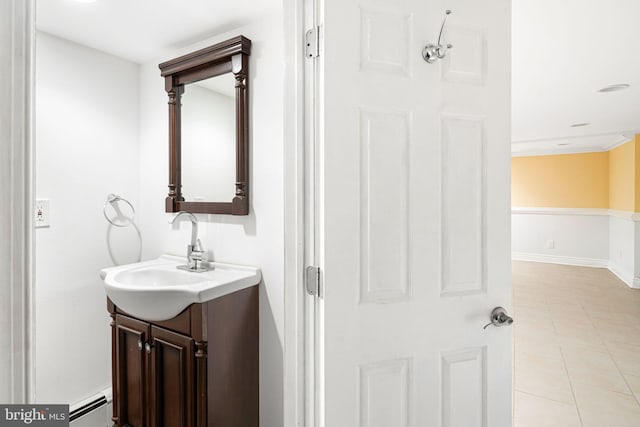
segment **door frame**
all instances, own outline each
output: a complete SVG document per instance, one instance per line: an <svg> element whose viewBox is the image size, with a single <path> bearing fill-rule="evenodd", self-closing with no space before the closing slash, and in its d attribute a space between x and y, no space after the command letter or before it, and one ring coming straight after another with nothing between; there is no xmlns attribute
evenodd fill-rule
<svg viewBox="0 0 640 427"><path fill-rule="evenodd" d="M34 161L33 137L34 133L34 74L35 52L35 0L11 0L4 5L10 11L3 17L2 34L11 41L1 49L0 54L8 66L11 76L9 80L10 94L0 100L0 114L8 120L0 131L3 141L7 141L0 149L6 155L0 156L0 170L5 171L3 177L9 184L7 198L0 209L0 227L9 232L2 240L2 249L8 256L0 258L0 274L6 279L8 298L3 301L1 308L10 314L8 333L10 337L8 374L10 378L10 402L15 403L27 403L35 400L34 331L33 289L34 277L34 234L33 229Z"/></svg>
<svg viewBox="0 0 640 427"><path fill-rule="evenodd" d="M318 61L306 59L304 47L306 30L315 27L321 0L285 0L283 10L285 54L284 97L284 316L284 374L283 383L284 427L313 427L315 423L316 390L315 373L315 308L316 298L308 295L305 289L304 272L306 265L317 265L315 235L315 216L316 206L315 173L317 138L317 113L321 105L317 96L318 74Z"/></svg>
<svg viewBox="0 0 640 427"><path fill-rule="evenodd" d="M284 18L283 27L285 54L284 100L284 272L284 322L283 367L283 411L284 427L304 426L304 338L304 297L302 283L304 264L304 188L304 145L304 84L305 80L302 50L304 23L304 6L307 0L285 0L283 7Z"/></svg>

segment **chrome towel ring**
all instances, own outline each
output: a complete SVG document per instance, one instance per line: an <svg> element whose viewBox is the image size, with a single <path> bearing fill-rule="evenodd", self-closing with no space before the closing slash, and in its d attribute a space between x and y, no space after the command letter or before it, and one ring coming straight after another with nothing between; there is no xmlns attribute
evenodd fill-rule
<svg viewBox="0 0 640 427"><path fill-rule="evenodd" d="M103 213L106 220L112 225L118 227L125 227L131 224L133 224L133 220L135 215L135 209L131 203L127 200L117 195L113 194L109 194L103 208ZM125 215L118 206L118 202L123 202L127 204L131 210L131 215L129 216ZM109 217L107 210L108 206L112 206L114 211L116 212L116 216L112 218ZM122 218L127 221L124 223L117 223L115 220L119 218Z"/></svg>

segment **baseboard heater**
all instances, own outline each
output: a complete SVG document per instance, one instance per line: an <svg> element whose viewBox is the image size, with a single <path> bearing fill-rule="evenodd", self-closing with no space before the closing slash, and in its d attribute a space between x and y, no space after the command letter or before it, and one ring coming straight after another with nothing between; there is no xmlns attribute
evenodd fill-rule
<svg viewBox="0 0 640 427"><path fill-rule="evenodd" d="M112 400L112 395L111 388L103 392L89 398L70 407L69 421L72 422L83 416L88 414L93 411L106 405Z"/></svg>

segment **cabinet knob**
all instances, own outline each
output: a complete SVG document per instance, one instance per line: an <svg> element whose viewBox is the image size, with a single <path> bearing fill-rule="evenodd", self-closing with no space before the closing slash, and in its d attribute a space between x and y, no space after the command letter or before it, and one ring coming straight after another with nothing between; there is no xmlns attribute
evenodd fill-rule
<svg viewBox="0 0 640 427"><path fill-rule="evenodd" d="M152 349L154 345L152 343L148 343L148 341L145 345L146 352L150 354Z"/></svg>
<svg viewBox="0 0 640 427"><path fill-rule="evenodd" d="M143 348L143 343L141 339L139 338L137 343L139 351L140 350L144 349Z"/></svg>

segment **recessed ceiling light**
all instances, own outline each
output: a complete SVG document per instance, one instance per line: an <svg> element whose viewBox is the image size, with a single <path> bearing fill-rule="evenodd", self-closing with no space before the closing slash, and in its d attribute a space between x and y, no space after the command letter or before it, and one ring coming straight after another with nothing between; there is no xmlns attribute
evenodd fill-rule
<svg viewBox="0 0 640 427"><path fill-rule="evenodd" d="M613 85L607 86L598 90L598 92L613 92L622 90L630 88L630 84L615 84Z"/></svg>
<svg viewBox="0 0 640 427"><path fill-rule="evenodd" d="M569 126L572 127L581 127L588 126L591 124L587 122L583 122L585 123L576 123Z"/></svg>
<svg viewBox="0 0 640 427"><path fill-rule="evenodd" d="M556 145L561 146L567 146L571 144L569 143L559 143Z"/></svg>

